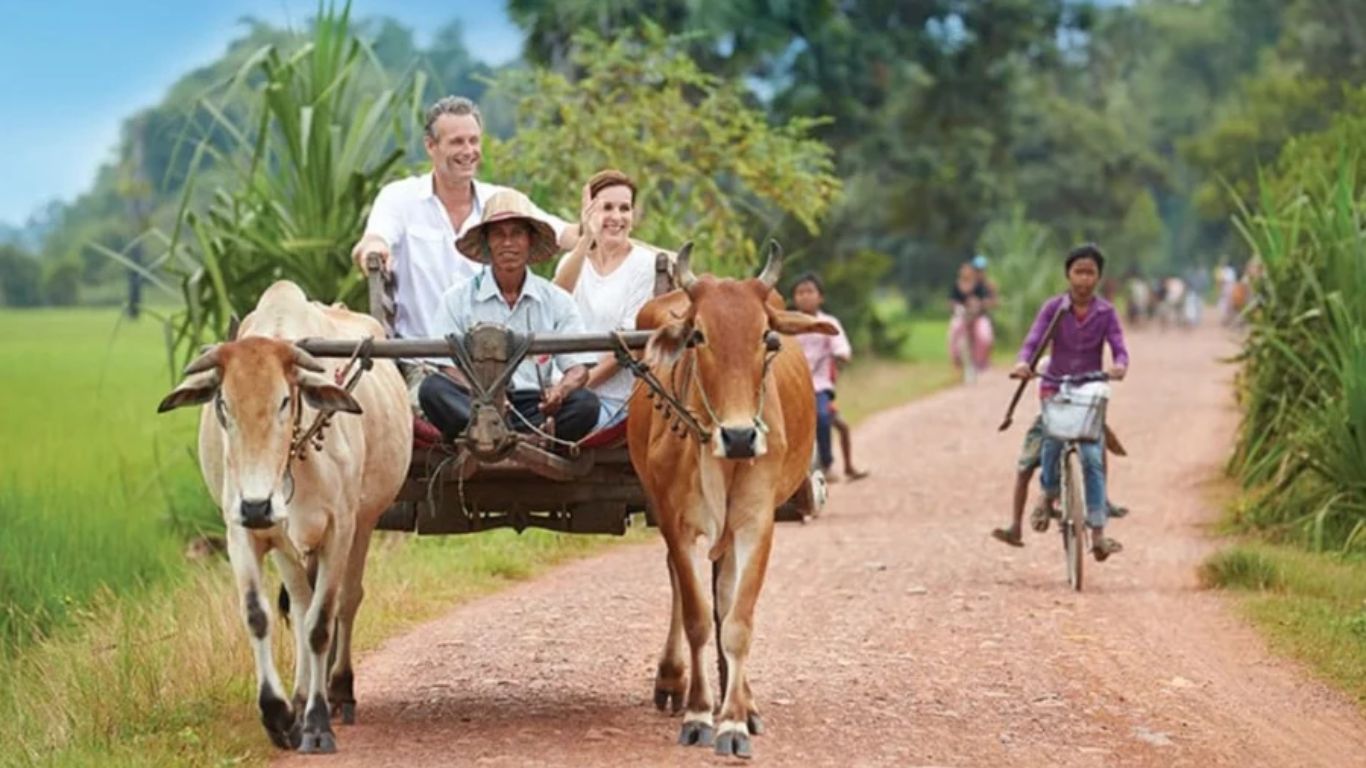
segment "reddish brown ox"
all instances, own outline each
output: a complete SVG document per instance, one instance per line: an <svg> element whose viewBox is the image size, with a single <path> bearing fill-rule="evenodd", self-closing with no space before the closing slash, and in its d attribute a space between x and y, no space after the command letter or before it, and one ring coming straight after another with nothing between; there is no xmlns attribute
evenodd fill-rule
<svg viewBox="0 0 1366 768"><path fill-rule="evenodd" d="M391 361L377 359L350 394L335 383L336 362L326 366L295 347L292 340L308 337L343 339L383 338L383 329L373 318L310 302L294 283L278 282L263 294L256 309L241 323L241 339L217 345L187 367L187 378L162 401L158 411L212 402L202 410L199 440L201 474L225 518L229 553L256 662L259 706L266 731L276 746L310 752L334 752L336 745L329 719L329 698L349 723L354 717L351 635L361 598L365 559L375 522L401 489L411 456L411 427L405 384ZM262 592L261 560L270 551L289 593L296 648L296 665L292 705L284 700L270 644L271 605ZM295 432L312 424L318 412L348 413L335 415L323 433L321 451L302 445L302 459L295 449ZM336 659L329 682L327 661L334 646Z"/></svg>
<svg viewBox="0 0 1366 768"><path fill-rule="evenodd" d="M782 251L771 242L766 267L758 279L737 280L695 276L690 269L690 243L678 252L676 271L681 290L654 299L642 309L636 321L640 329L656 329L644 357L671 396L652 398L639 386L629 405L629 452L666 542L673 596L672 619L656 677L656 706L683 708L686 687L686 713L679 740L682 745L712 745L720 755L751 756L750 736L762 730L746 674L755 612L771 548L775 507L790 496L808 476L815 433L815 398L803 356L794 341L777 336L808 332L836 333L834 326L801 313L784 311L774 288L781 269ZM701 657L713 631L713 593L720 649L722 698L718 725L713 722L713 692ZM706 434L685 427L675 433L669 410L683 404ZM703 581L708 559L711 564L712 590ZM683 636L689 645L691 664L684 654Z"/></svg>

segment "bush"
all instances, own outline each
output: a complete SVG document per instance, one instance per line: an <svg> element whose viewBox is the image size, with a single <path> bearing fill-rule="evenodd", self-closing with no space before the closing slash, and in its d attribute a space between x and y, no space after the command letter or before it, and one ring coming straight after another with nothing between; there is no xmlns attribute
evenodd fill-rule
<svg viewBox="0 0 1366 768"><path fill-rule="evenodd" d="M993 221L985 229L978 243L978 251L992 259L988 271L997 285L1000 296L1000 306L992 313L1000 345L1007 346L1021 342L1046 299L1064 289L1065 285L1060 258L1053 257L1054 249L1048 231L1043 225L1027 219L1022 206L1017 206L1009 217Z"/></svg>
<svg viewBox="0 0 1366 768"><path fill-rule="evenodd" d="M1366 147L1340 144L1330 165L1321 152L1300 155L1307 162L1293 165L1295 183L1267 179L1257 211L1244 210L1237 224L1266 271L1255 287L1256 307L1242 355L1241 398L1245 411L1231 468L1246 488L1258 488L1265 510L1260 517L1274 521L1270 527L1291 528L1312 548L1343 547L1366 543L1366 216L1366 202L1355 156ZM1290 148L1291 158L1314 143Z"/></svg>
<svg viewBox="0 0 1366 768"><path fill-rule="evenodd" d="M1204 562L1200 569L1200 580L1206 587L1235 588L1263 591L1280 589L1285 582L1276 561L1257 550L1234 548L1217 553Z"/></svg>
<svg viewBox="0 0 1366 768"><path fill-rule="evenodd" d="M186 308L175 317L177 350L186 358L207 341L224 336L231 316L246 314L271 282L285 278L296 282L311 299L327 303L340 301L360 310L366 309L365 285L349 256L369 206L383 183L397 170L408 143L420 134L422 77L390 89L382 68L351 29L348 3L340 10L325 8L315 20L312 36L294 50L268 44L251 57L221 94L206 96L200 107L214 117L216 133L200 142L196 152L213 160L211 170L192 167L175 233L158 263L181 283ZM212 184L221 187L205 209L192 204L197 186ZM242 126L228 117L245 92L251 118ZM228 151L216 147L224 132L232 138Z"/></svg>

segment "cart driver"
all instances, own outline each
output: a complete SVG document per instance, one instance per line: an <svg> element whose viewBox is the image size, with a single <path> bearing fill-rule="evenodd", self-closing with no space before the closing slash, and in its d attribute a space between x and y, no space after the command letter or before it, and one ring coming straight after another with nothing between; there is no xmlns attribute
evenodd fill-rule
<svg viewBox="0 0 1366 768"><path fill-rule="evenodd" d="M461 236L456 244L460 253L477 264L488 264L472 278L447 290L432 318L434 335L463 334L479 323L496 323L519 333L586 333L575 301L567 292L529 270L528 264L546 261L557 252L555 233L550 224L536 215L534 206L521 192L503 189L487 199L480 223ZM599 398L586 387L589 366L597 360L594 353L565 353L528 357L519 364L508 386L509 426L518 430L543 429L547 419L553 418L555 437L574 442L588 434L598 422ZM422 410L448 441L462 435L471 417L472 395L448 366L422 379L418 395ZM555 368L563 375L551 385Z"/></svg>

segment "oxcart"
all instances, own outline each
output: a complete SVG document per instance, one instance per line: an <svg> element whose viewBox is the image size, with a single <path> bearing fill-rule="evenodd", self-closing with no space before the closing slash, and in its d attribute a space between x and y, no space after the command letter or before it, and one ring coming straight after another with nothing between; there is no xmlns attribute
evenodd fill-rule
<svg viewBox="0 0 1366 768"><path fill-rule="evenodd" d="M313 356L352 358L357 376L370 358L447 358L469 383L475 400L467 431L455 442L444 441L434 427L420 420L415 421L413 455L409 476L397 500L379 521L378 528L429 534L462 534L507 527L520 531L533 527L569 533L625 534L635 515L643 514L646 525L655 522L631 463L625 443L625 422L570 445L549 435L514 430L509 426L506 387L516 366L527 356L572 352L611 352L637 376L636 387L649 387L656 408L672 408L647 370L630 353L645 346L649 332L631 332L569 335L530 335L491 325L480 325L460 339L387 339L362 342L307 339L298 344ZM810 478L777 512L778 518L804 521L819 514L825 498L824 478L814 463ZM379 269L378 256L370 255L369 285L371 313L392 333L394 282ZM660 253L656 263L655 295L673 290L669 258ZM680 432L693 415L675 412Z"/></svg>

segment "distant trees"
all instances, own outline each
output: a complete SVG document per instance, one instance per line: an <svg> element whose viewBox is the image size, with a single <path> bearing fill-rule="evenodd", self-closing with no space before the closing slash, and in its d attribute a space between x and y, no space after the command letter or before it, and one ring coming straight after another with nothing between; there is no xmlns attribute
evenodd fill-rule
<svg viewBox="0 0 1366 768"><path fill-rule="evenodd" d="M41 282L41 264L29 254L12 244L0 244L0 297L6 307L29 307L41 305L43 301Z"/></svg>
<svg viewBox="0 0 1366 768"><path fill-rule="evenodd" d="M703 269L734 275L756 268L761 240L787 218L799 223L806 238L813 236L840 187L829 146L811 137L820 123L805 117L772 121L735 79L708 74L657 27L648 26L639 34L618 34L612 40L586 32L575 38L569 75L540 67L503 73L493 92L515 105L516 134L508 140L490 142L486 157L491 179L521 188L572 220L579 216L580 188L592 173L604 167L621 168L638 182L641 212L636 231L640 237L670 249L693 239L697 261Z"/></svg>

